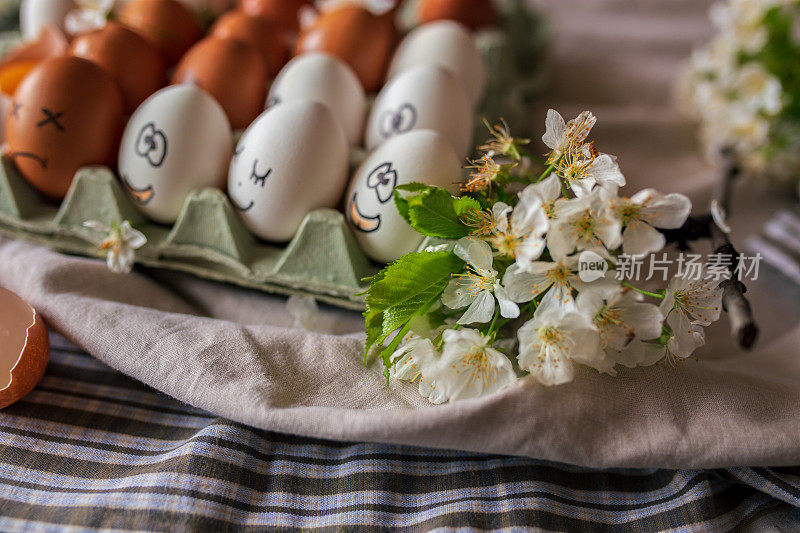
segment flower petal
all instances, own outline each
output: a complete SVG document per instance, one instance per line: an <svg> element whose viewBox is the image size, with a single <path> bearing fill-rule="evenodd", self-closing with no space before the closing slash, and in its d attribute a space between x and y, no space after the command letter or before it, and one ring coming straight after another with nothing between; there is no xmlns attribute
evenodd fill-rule
<svg viewBox="0 0 800 533"><path fill-rule="evenodd" d="M500 314L505 318L516 318L520 315L520 310L517 304L512 301L507 294L503 286L497 281L494 288L494 293L500 308Z"/></svg>
<svg viewBox="0 0 800 533"><path fill-rule="evenodd" d="M495 299L491 292L487 290L483 290L478 293L476 297L467 310L457 322L463 325L474 323L485 323L490 321L493 316L495 308Z"/></svg>
<svg viewBox="0 0 800 533"><path fill-rule="evenodd" d="M552 109L549 109L545 120L546 131L542 138L543 143L552 150L559 150L563 148L564 135L566 128L566 123L562 116L556 111Z"/></svg>
<svg viewBox="0 0 800 533"><path fill-rule="evenodd" d="M663 234L648 224L637 219L632 219L623 232L623 251L630 256L636 256L645 255L659 251L665 246L666 240Z"/></svg>

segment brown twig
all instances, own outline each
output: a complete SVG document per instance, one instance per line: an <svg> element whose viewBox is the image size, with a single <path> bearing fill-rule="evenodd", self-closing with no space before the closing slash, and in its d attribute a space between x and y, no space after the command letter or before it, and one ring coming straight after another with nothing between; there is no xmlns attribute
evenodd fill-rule
<svg viewBox="0 0 800 533"><path fill-rule="evenodd" d="M715 257L725 258L730 277L719 284L723 291L722 302L723 308L728 314L732 335L743 349L749 349L753 346L758 336L759 329L754 320L750 304L745 296L746 286L738 278L739 254L731 242L728 234L717 225L711 214L709 213L689 217L681 228L662 231L668 243L674 243L682 250L688 250L690 242L702 239L711 239L713 254L719 254ZM723 155L726 161L725 173L714 194L714 198L725 212L729 212L733 185L741 174L740 167L730 152L724 150Z"/></svg>

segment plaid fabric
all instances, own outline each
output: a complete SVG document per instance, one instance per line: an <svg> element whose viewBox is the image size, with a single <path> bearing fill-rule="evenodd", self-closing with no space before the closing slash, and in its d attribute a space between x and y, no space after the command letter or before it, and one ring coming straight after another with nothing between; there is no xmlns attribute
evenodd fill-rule
<svg viewBox="0 0 800 533"><path fill-rule="evenodd" d="M596 471L526 459L373 444L327 442L252 430L179 403L116 372L54 335L52 357L46 377L32 394L0 413L0 530L113 529L129 530L212 531L283 527L293 529L405 529L423 531L439 528L514 529L529 526L551 530L581 531L613 529L635 530L726 531L743 527L759 528L768 520L771 526L793 530L800 524L800 469L741 468L713 471L624 470Z"/></svg>

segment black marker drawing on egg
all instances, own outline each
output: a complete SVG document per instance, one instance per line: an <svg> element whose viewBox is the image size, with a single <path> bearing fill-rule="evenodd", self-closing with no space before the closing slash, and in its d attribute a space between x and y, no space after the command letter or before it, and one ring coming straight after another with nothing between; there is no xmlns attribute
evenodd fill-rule
<svg viewBox="0 0 800 533"><path fill-rule="evenodd" d="M149 122L142 127L137 136L135 147L136 154L146 159L151 166L155 168L161 167L167 155L167 139L163 131L156 128L154 122Z"/></svg>
<svg viewBox="0 0 800 533"><path fill-rule="evenodd" d="M392 199L394 187L396 186L398 179L397 173L392 166L392 162L384 162L371 171L367 178L367 187L374 190L378 199L382 203L386 203Z"/></svg>
<svg viewBox="0 0 800 533"><path fill-rule="evenodd" d="M266 180L272 172L272 168L267 169L267 171L263 174L258 174L257 167L258 163L258 159L256 158L253 163L253 165L250 176L250 180L256 185L258 185L263 188L266 184Z"/></svg>
<svg viewBox="0 0 800 533"><path fill-rule="evenodd" d="M45 107L40 109L44 116L46 117L36 124L37 127L42 127L48 124L52 124L54 126L60 131L65 131L65 127L63 125L59 120L63 115L63 112L55 112ZM15 114L17 110L15 108L14 112Z"/></svg>
<svg viewBox="0 0 800 533"><path fill-rule="evenodd" d="M410 131L415 125L417 121L417 110L411 103L404 103L395 110L386 110L381 116L379 122L379 132L383 138L388 138L394 135Z"/></svg>
<svg viewBox="0 0 800 533"><path fill-rule="evenodd" d="M366 233L370 233L378 230L381 224L381 215L379 214L371 216L363 214L357 204L357 192L353 194L353 195L347 210L347 217L353 227L362 232Z"/></svg>
<svg viewBox="0 0 800 533"><path fill-rule="evenodd" d="M140 205L145 205L149 203L155 195L154 189L152 185L141 188L137 188L131 184L129 178L126 174L122 173L120 176L122 182L127 191L134 201Z"/></svg>

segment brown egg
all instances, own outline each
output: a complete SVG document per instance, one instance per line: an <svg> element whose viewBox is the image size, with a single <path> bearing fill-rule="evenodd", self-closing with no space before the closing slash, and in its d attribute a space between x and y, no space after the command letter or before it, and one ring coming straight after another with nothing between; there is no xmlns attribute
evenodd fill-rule
<svg viewBox="0 0 800 533"><path fill-rule="evenodd" d="M351 66L368 92L377 91L380 87L397 39L396 31L391 14L379 16L360 6L352 4L347 4L321 12L315 21L301 31L295 50L295 55L313 51L324 52L337 56Z"/></svg>
<svg viewBox="0 0 800 533"><path fill-rule="evenodd" d="M103 28L77 37L73 41L69 50L72 55L90 60L106 70L115 79L123 93L127 111L131 112L149 96L165 85L166 79L166 67L161 52L150 42L135 32L117 23L108 22Z"/></svg>
<svg viewBox="0 0 800 533"><path fill-rule="evenodd" d="M118 20L123 24L133 29L155 44L163 53L168 65L174 65L189 48L203 36L203 32L198 20L191 10L176 0L132 0L123 6L119 13Z"/></svg>
<svg viewBox="0 0 800 533"><path fill-rule="evenodd" d="M299 30L298 13L302 6L311 4L311 0L241 0L240 5L242 11L250 15L264 18L281 30L287 30L295 32Z"/></svg>
<svg viewBox="0 0 800 533"><path fill-rule="evenodd" d="M49 358L50 347L46 328L42 319L30 305L12 292L0 287L0 409L10 405L28 394L41 379L44 374Z"/></svg>
<svg viewBox="0 0 800 533"><path fill-rule="evenodd" d="M76 171L83 166L99 164L111 165L115 158L124 121L124 101L120 90L111 75L91 61L70 56L62 56L45 60L33 69L19 85L6 118L5 131L9 153L23 177L46 196L56 199L64 198Z"/></svg>
<svg viewBox="0 0 800 533"><path fill-rule="evenodd" d="M280 70L287 60L289 51L288 46L284 32L276 30L274 26L264 18L249 15L238 9L227 13L218 19L211 29L210 36L220 38L234 38L251 45L263 55L265 67L268 77L274 77Z"/></svg>
<svg viewBox="0 0 800 533"><path fill-rule="evenodd" d="M178 65L172 79L172 83L193 83L212 95L224 109L234 129L245 128L263 111L266 99L267 77L262 56L251 46L239 40L208 37L199 42L189 50Z"/></svg>
<svg viewBox="0 0 800 533"><path fill-rule="evenodd" d="M453 20L461 23L473 30L494 25L497 18L495 9L491 0L419 0L417 7L417 18L421 24L438 20Z"/></svg>

